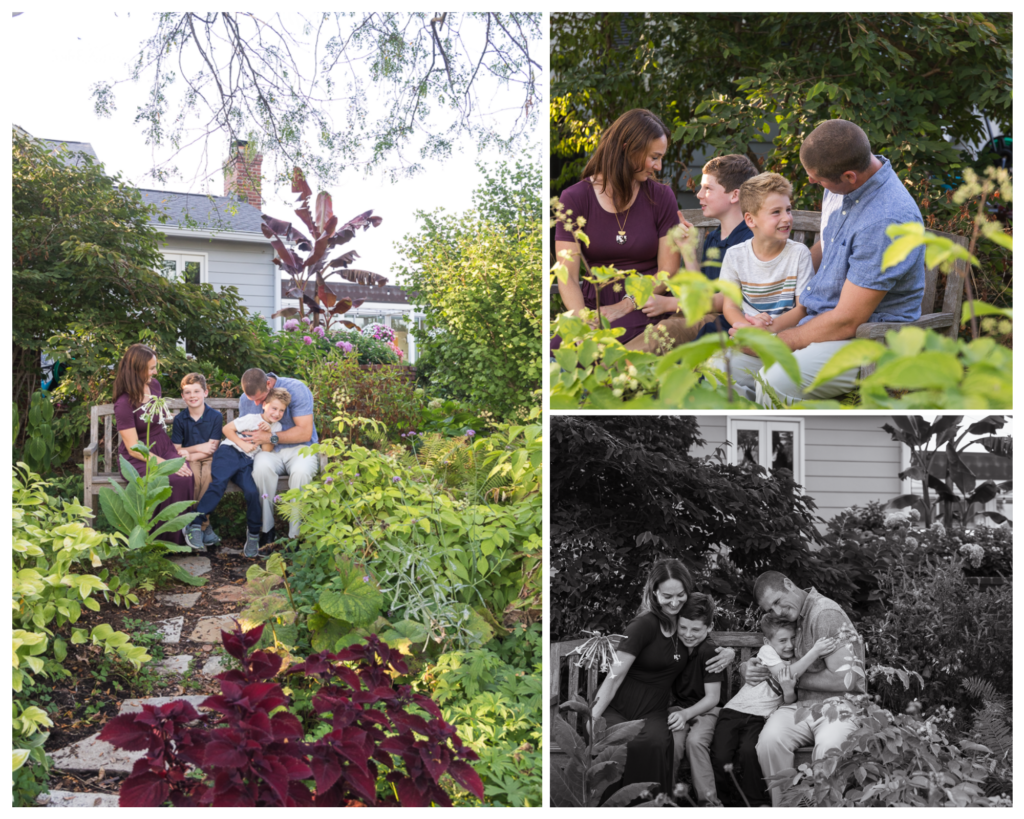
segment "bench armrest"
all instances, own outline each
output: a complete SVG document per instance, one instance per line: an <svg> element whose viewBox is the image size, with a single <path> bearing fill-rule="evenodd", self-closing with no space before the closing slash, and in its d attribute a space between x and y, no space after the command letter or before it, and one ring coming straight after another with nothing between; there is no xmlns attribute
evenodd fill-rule
<svg viewBox="0 0 1024 819"><path fill-rule="evenodd" d="M98 442L93 442L86 446L83 450L83 456L88 457L94 455L98 452Z"/></svg>
<svg viewBox="0 0 1024 819"><path fill-rule="evenodd" d="M900 323L896 322L880 322L866 323L859 326L855 338L864 339L883 340L887 331L892 330L898 331L904 327L914 326L926 329L930 328L936 330L949 329L953 324L954 318L952 313L933 313L922 316L913 322Z"/></svg>

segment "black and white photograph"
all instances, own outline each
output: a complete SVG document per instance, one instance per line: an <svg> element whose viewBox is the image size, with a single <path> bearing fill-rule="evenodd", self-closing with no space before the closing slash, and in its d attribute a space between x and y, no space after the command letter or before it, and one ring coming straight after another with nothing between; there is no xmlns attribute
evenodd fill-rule
<svg viewBox="0 0 1024 819"><path fill-rule="evenodd" d="M818 414L558 415L551 417L550 542L550 766L552 806L1008 806L1012 798L1012 417L996 415Z"/></svg>

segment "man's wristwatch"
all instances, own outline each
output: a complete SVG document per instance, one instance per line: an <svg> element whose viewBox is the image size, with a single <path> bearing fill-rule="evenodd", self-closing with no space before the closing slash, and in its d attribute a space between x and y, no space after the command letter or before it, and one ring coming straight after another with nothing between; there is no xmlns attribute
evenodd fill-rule
<svg viewBox="0 0 1024 819"><path fill-rule="evenodd" d="M278 445L279 441L278 435L276 433L272 433L270 437L270 443L275 446Z"/></svg>

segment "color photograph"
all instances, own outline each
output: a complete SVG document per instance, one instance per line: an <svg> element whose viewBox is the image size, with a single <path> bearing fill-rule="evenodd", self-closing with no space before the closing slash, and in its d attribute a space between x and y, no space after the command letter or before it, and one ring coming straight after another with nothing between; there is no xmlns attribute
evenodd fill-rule
<svg viewBox="0 0 1024 819"><path fill-rule="evenodd" d="M1008 409L1012 407L1012 16L1008 13L574 13L552 13L550 137L550 405L552 409Z"/></svg>
<svg viewBox="0 0 1024 819"><path fill-rule="evenodd" d="M36 68L12 93L13 571L13 806L18 807L539 807L543 802L542 283L542 103L546 98L545 16L536 12L118 13L81 10L13 13L10 59Z"/></svg>

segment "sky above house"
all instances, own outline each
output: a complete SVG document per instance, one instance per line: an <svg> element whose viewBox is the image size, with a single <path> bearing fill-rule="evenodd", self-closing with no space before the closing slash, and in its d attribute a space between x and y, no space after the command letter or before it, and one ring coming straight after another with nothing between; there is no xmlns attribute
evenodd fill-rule
<svg viewBox="0 0 1024 819"><path fill-rule="evenodd" d="M228 150L227 136L212 138L209 143L212 156L204 156L199 145L174 159L184 178L162 184L146 176L148 170L170 155L170 149L147 147L141 126L134 123L135 110L145 97L147 84L126 82L115 87L117 109L111 118L99 118L94 111L91 90L96 81L124 80L143 40L155 33L155 23L150 13L118 14L79 7L51 11L28 11L12 20L6 55L9 64L25 66L29 75L8 84L7 98L12 122L37 137L55 140L89 142L111 175L118 173L136 187L195 193L223 194L223 177L219 167ZM354 266L387 276L392 284L397 282L392 268L402 257L395 243L420 229L414 213L442 208L456 214L470 209L472 192L483 181L476 167L477 160L490 163L502 158L495 153L479 155L473 146L443 162L424 160L426 170L413 178L390 183L377 176L366 179L357 171L347 172L329 189L338 218L344 220L370 209L383 218L381 226L361 233L345 249L354 249L361 255ZM277 188L264 182L264 212L294 222L294 196L288 187ZM505 110L496 115L511 128L516 110ZM508 108L496 94L486 101L494 108ZM543 43L536 44L536 59L546 65ZM332 113L336 121L344 121L344 109ZM269 159L264 162L264 172L271 172ZM541 145L539 132L534 144Z"/></svg>

